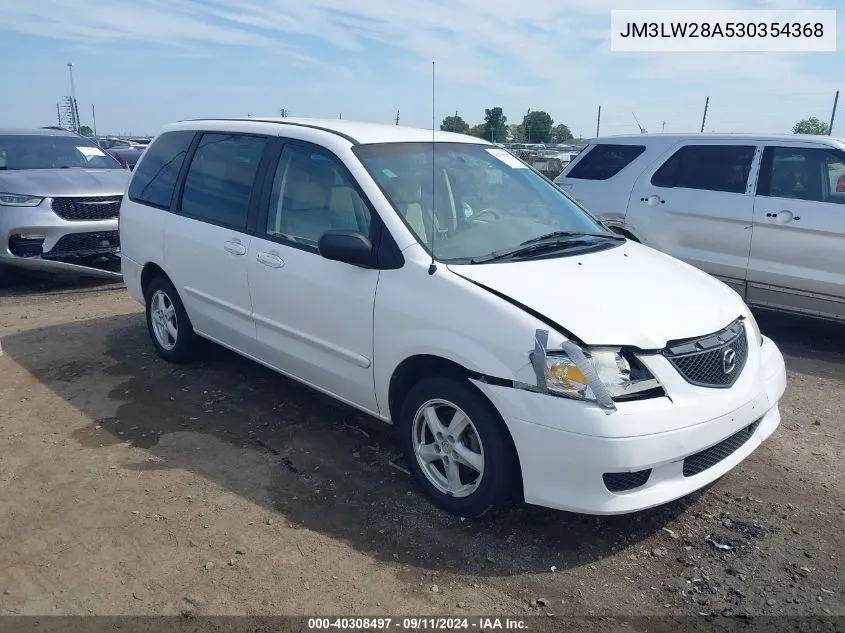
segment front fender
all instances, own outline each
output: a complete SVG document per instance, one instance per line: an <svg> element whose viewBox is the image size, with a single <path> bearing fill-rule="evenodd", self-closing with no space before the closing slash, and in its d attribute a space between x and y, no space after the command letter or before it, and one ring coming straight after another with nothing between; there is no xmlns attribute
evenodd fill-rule
<svg viewBox="0 0 845 633"><path fill-rule="evenodd" d="M435 356L458 364L470 372L502 379L533 382L535 378L528 354L533 344L534 333L531 329L518 339L524 344L514 349L505 349L498 346L492 346L451 331L432 329L407 330L395 338L390 347L379 350L375 355L374 377L376 386L376 395L380 411L388 413L390 381L400 364L408 358L421 355Z"/></svg>

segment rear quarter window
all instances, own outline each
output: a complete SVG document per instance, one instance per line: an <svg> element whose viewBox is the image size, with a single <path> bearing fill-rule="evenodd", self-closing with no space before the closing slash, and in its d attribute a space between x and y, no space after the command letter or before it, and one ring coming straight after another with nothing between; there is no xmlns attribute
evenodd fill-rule
<svg viewBox="0 0 845 633"><path fill-rule="evenodd" d="M645 145L595 144L575 165L566 177L589 180L606 180L616 175L626 167L645 151Z"/></svg>
<svg viewBox="0 0 845 633"><path fill-rule="evenodd" d="M179 174L191 143L195 135L195 131L175 131L162 134L150 145L140 163L135 167L128 191L129 200L169 210Z"/></svg>

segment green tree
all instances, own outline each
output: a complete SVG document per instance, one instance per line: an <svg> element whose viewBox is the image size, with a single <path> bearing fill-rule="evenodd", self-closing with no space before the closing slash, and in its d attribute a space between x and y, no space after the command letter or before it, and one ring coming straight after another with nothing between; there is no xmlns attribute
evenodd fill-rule
<svg viewBox="0 0 845 633"><path fill-rule="evenodd" d="M470 127L460 116L455 115L451 116L446 116L440 126L440 131L447 131L465 134L469 133Z"/></svg>
<svg viewBox="0 0 845 633"><path fill-rule="evenodd" d="M485 138L486 125L483 123L481 123L471 127L468 132L469 135L480 138Z"/></svg>
<svg viewBox="0 0 845 633"><path fill-rule="evenodd" d="M798 134L825 135L829 133L828 125L817 118L813 116L798 122L793 128L793 133Z"/></svg>
<svg viewBox="0 0 845 633"><path fill-rule="evenodd" d="M559 124L553 128L551 134L551 139L553 143L561 143L575 139L570 129L564 124Z"/></svg>
<svg viewBox="0 0 845 633"><path fill-rule="evenodd" d="M504 142L507 138L507 117L504 115L501 107L494 107L489 109L485 109L485 128L483 138L489 141L496 142Z"/></svg>
<svg viewBox="0 0 845 633"><path fill-rule="evenodd" d="M524 128L522 124L509 124L508 127L508 140L512 142L519 143L523 143L525 140L525 132Z"/></svg>
<svg viewBox="0 0 845 633"><path fill-rule="evenodd" d="M523 120L523 126L525 130L526 140L531 143L549 143L552 129L554 123L552 118L547 112L541 111L529 111L525 116Z"/></svg>
<svg viewBox="0 0 845 633"><path fill-rule="evenodd" d="M79 127L78 132L80 135L89 137L93 135L93 131L89 126L83 125Z"/></svg>

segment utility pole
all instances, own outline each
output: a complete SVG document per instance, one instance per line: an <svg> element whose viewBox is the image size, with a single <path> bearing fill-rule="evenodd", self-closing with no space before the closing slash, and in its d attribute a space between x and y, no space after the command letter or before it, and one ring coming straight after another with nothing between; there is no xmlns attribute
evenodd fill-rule
<svg viewBox="0 0 845 633"><path fill-rule="evenodd" d="M62 128L62 118L61 114L60 105L59 103L56 104L57 108L57 114L58 126Z"/></svg>
<svg viewBox="0 0 845 633"><path fill-rule="evenodd" d="M457 127L458 110L456 110L455 113L455 118L453 122L453 132L456 132L457 130L456 125Z"/></svg>
<svg viewBox="0 0 845 633"><path fill-rule="evenodd" d="M838 103L839 92L837 89L836 93L833 106L828 132L828 135L832 135L833 127L834 122Z"/></svg>
<svg viewBox="0 0 845 633"><path fill-rule="evenodd" d="M601 111L601 106L598 107L597 124L596 133L596 137L600 137L600 131Z"/></svg>
<svg viewBox="0 0 845 633"><path fill-rule="evenodd" d="M661 133L663 133L665 132L665 128L666 122L665 120L661 122Z"/></svg>
<svg viewBox="0 0 845 633"><path fill-rule="evenodd" d="M342 120L342 112L340 112L339 115L339 120Z"/></svg>
<svg viewBox="0 0 845 633"><path fill-rule="evenodd" d="M399 124L399 111L398 109L396 114L395 121L395 125L398 126Z"/></svg>
<svg viewBox="0 0 845 633"><path fill-rule="evenodd" d="M701 128L700 132L703 133L705 128L705 124L708 112L709 104L709 95L706 99Z"/></svg>
<svg viewBox="0 0 845 633"><path fill-rule="evenodd" d="M94 136L97 136L97 127L96 122L95 107L93 103L92 106L92 112L93 130Z"/></svg>

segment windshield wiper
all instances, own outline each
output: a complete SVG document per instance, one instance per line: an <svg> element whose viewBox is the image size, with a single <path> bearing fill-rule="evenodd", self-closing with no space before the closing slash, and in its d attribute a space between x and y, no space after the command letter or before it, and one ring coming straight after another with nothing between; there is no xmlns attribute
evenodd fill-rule
<svg viewBox="0 0 845 633"><path fill-rule="evenodd" d="M603 238L618 241L627 239L622 236L611 233L593 233L569 231L558 231L524 241L519 246L470 259L470 263L475 264L499 260L526 256L546 251L552 251L577 246L592 245L596 242L583 238Z"/></svg>
<svg viewBox="0 0 845 633"><path fill-rule="evenodd" d="M563 238L580 237L597 237L611 239L618 241L626 239L622 236L610 232L606 233L580 232L576 231L557 231L539 236L525 241L521 243L522 246L532 244Z"/></svg>
<svg viewBox="0 0 845 633"><path fill-rule="evenodd" d="M594 241L573 237L569 239L560 238L556 240L548 240L540 242L525 244L506 250L494 252L487 255L474 258L470 260L470 263L475 264L511 258L519 258L543 252L555 251L577 246L586 246L595 245Z"/></svg>

